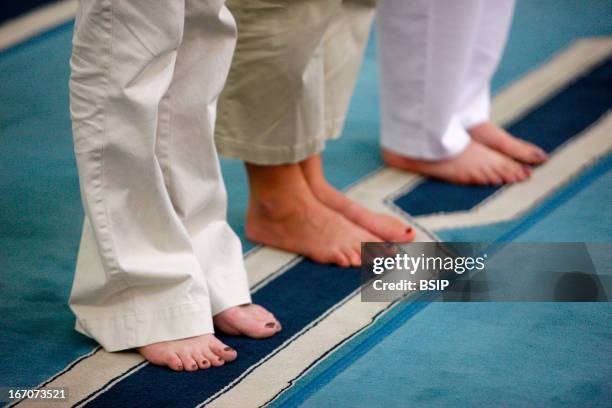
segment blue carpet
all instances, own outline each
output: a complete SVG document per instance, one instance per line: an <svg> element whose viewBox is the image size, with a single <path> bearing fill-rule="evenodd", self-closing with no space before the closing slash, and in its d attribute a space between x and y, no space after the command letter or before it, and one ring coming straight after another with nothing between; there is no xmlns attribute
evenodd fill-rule
<svg viewBox="0 0 612 408"><path fill-rule="evenodd" d="M105 407L133 398L136 389L147 397L147 401L162 405L170 403L178 407L189 407L213 395L239 376L245 369L263 358L284 342L320 316L335 304L359 287L359 270L337 268L313 263L307 260L303 260L276 279L270 282L254 295L254 301L275 311L282 322L286 322L281 333L270 340L261 341L223 336L224 341L242 352L239 360L214 372L205 372L177 374L156 366L149 365L118 383L111 389L89 403L87 407ZM612 77L612 63L605 63L587 74L580 80L561 91L531 114L524 116L513 127L524 129L528 133L553 135L551 138L540 138L548 146L561 142L552 141L555 137L564 141L571 137L569 133L557 133L559 121L573 136L595 121L612 105L612 100L603 96L599 89L604 88ZM577 185L584 186L593 178L608 174L612 160L604 160L601 165L584 175L586 181L582 181ZM612 221L605 211L592 220L594 225L609 225L599 239L609 239L612 235L608 221ZM568 109L567 105L558 101L567 101L573 97L580 98L581 109ZM359 401L348 397L343 389L338 390L338 399L344 398L349 406ZM536 212L538 222L555 208L549 203L544 211ZM601 201L610 203L612 197L602 196L611 189L596 192ZM458 192L469 197L471 188L465 187L456 187ZM448 190L434 190L433 195L441 198ZM388 363L389 369L401 370L401 366ZM443 330L446 324L436 323L437 330ZM576 192L569 189L574 194L564 194L562 198L571 198ZM409 194L422 195L418 188ZM163 390L158 387L160 381L167 385ZM570 320L565 329L569 330L574 323ZM357 388L361 384L346 380ZM372 366L364 366L364 370L373 370ZM459 209L459 201L451 201ZM414 311L417 306L408 306L409 310ZM206 378L214 378L214 381L205 381ZM604 186L610 180L604 178ZM591 119L589 123L585 123L585 118ZM562 112L563 120L558 119ZM393 377L390 371L384 372ZM391 353L385 357L391 359ZM506 336L499 339L506 341ZM590 236L588 241L596 237ZM379 358L375 354L372 359Z"/></svg>
<svg viewBox="0 0 612 408"><path fill-rule="evenodd" d="M393 331L379 329L371 341L359 339L354 352L345 352L343 360L327 359L323 366L300 381L291 392L272 405L276 407L402 407L411 406L444 407L467 406L522 407L607 407L612 396L610 381L612 373L609 362L612 356L609 345L612 338L612 308L606 303L573 304L473 303L432 303L415 315L408 304L401 306L391 320L380 322Z"/></svg>
<svg viewBox="0 0 612 408"><path fill-rule="evenodd" d="M82 216L75 165L72 150L67 88L72 24L67 24L0 53L0 142L0 275L0 317L1 385L33 386L57 372L74 359L93 348L94 343L72 331L73 317L66 304L75 263ZM594 0L587 2L564 0L523 1L519 1L507 52L493 83L495 91L507 85L581 36L612 34L612 16L609 0ZM375 101L378 96L374 41L370 41L344 132L348 136L329 144L324 157L329 179L338 187L345 187L382 165L378 156L378 112ZM243 238L244 213L247 191L243 169L239 162L224 160L222 164L230 201L229 221ZM253 245L242 238L247 250Z"/></svg>
<svg viewBox="0 0 612 408"><path fill-rule="evenodd" d="M612 399L612 342L612 306L608 303L573 304L565 303L496 303L476 304L405 302L314 369L274 403L273 407L361 407L382 406L389 407L422 406L433 407L468 406L532 407L555 406L607 407ZM564 189L515 222L489 226L472 229L450 230L441 235L446 240L457 241L486 240L506 242L608 242L612 234L612 213L608 210L612 199L612 155L609 155ZM596 256L602 270L612 264L612 254L601 253Z"/></svg>

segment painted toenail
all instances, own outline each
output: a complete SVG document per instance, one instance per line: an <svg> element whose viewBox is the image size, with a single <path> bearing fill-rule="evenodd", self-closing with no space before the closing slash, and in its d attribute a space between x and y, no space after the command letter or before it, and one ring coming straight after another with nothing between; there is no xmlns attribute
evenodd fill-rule
<svg viewBox="0 0 612 408"><path fill-rule="evenodd" d="M275 327L276 324L273 322L268 322L270 323L266 323L265 326L267 328L271 328Z"/></svg>
<svg viewBox="0 0 612 408"><path fill-rule="evenodd" d="M533 153L533 157L540 158L545 158L547 157L546 153L545 153L541 151L536 151Z"/></svg>
<svg viewBox="0 0 612 408"><path fill-rule="evenodd" d="M411 233L413 229L412 227L408 227L406 230L406 233Z"/></svg>
<svg viewBox="0 0 612 408"><path fill-rule="evenodd" d="M232 347L226 346L224 349L224 351L235 351Z"/></svg>

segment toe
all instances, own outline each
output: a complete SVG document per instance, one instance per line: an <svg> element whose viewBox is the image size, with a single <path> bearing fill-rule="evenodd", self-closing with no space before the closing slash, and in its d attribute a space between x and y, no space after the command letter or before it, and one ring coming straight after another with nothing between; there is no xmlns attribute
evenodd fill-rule
<svg viewBox="0 0 612 408"><path fill-rule="evenodd" d="M512 161L508 161L499 169L499 173L503 179L504 183L515 183L518 179L518 170Z"/></svg>
<svg viewBox="0 0 612 408"><path fill-rule="evenodd" d="M378 213L374 219L376 220L376 224L380 225L385 230L381 230L380 234L384 234L385 241L398 242L406 242L410 240L411 232L411 227L396 217L385 214Z"/></svg>
<svg viewBox="0 0 612 408"><path fill-rule="evenodd" d="M503 170L500 165L496 167L492 168L489 174L488 173L489 184L493 186L499 186L504 184L505 180L503 176Z"/></svg>
<svg viewBox="0 0 612 408"><path fill-rule="evenodd" d="M498 174L493 168L487 176L490 185L495 186L499 186L503 184L503 179L500 174Z"/></svg>
<svg viewBox="0 0 612 408"><path fill-rule="evenodd" d="M532 167L528 165L523 165L522 167L524 175L525 173L525 178L529 178L531 175L533 171Z"/></svg>
<svg viewBox="0 0 612 408"><path fill-rule="evenodd" d="M270 318L273 320L265 320L267 324L268 323L274 322L276 325L274 328L277 332L282 330L282 326L280 322L276 317L274 314L270 313Z"/></svg>
<svg viewBox="0 0 612 408"><path fill-rule="evenodd" d="M193 351L190 349L183 349L178 352L178 356L179 356L182 362L183 366L186 371L195 371L198 369L198 365L194 358L193 357Z"/></svg>
<svg viewBox="0 0 612 408"><path fill-rule="evenodd" d="M219 341L219 343L211 347L212 351L218 356L222 358L224 361L229 362L234 361L237 357L237 351L231 347Z"/></svg>
<svg viewBox="0 0 612 408"><path fill-rule="evenodd" d="M516 163L515 175L516 181L521 182L528 178L529 175L526 169L523 165Z"/></svg>
<svg viewBox="0 0 612 408"><path fill-rule="evenodd" d="M331 253L331 257L328 263L332 263L337 265L341 267L349 267L351 263L349 259L343 251L339 250L336 250Z"/></svg>
<svg viewBox="0 0 612 408"><path fill-rule="evenodd" d="M471 180L474 184L481 185L488 185L489 181L486 175L486 171L487 170L483 169L481 170L476 172L472 174L471 179Z"/></svg>
<svg viewBox="0 0 612 408"><path fill-rule="evenodd" d="M511 154L511 155L522 162L530 164L539 164L547 160L548 156L544 150L537 146L528 142L516 138L512 137L512 147L511 152L515 154Z"/></svg>
<svg viewBox="0 0 612 408"><path fill-rule="evenodd" d="M250 337L260 339L271 337L281 329L280 324L275 318L269 318L267 319L253 319L249 321L242 324L243 328L242 333Z"/></svg>
<svg viewBox="0 0 612 408"><path fill-rule="evenodd" d="M194 353L193 357L197 364L199 369L206 369L210 367L210 362L204 356L201 351L199 352Z"/></svg>
<svg viewBox="0 0 612 408"><path fill-rule="evenodd" d="M360 267L361 265L361 257L360 250L355 248L348 248L345 253L349 260L352 267Z"/></svg>
<svg viewBox="0 0 612 408"><path fill-rule="evenodd" d="M535 164L539 164L544 162L548 160L548 156L546 152L542 149L536 146L534 146L534 150L530 153L530 159L529 163Z"/></svg>
<svg viewBox="0 0 612 408"><path fill-rule="evenodd" d="M413 241L416 235L416 232L414 228L410 226L409 226L405 229L405 233L406 237L405 242L409 242Z"/></svg>
<svg viewBox="0 0 612 408"><path fill-rule="evenodd" d="M210 361L207 359L203 357L202 357L197 361L198 363L198 367L201 369L208 369L211 365Z"/></svg>
<svg viewBox="0 0 612 408"><path fill-rule="evenodd" d="M176 353L173 353L169 354L165 362L167 366L171 369L175 371L182 371L184 368L182 361Z"/></svg>
<svg viewBox="0 0 612 408"><path fill-rule="evenodd" d="M224 365L225 361L222 357L214 353L211 349L207 349L204 353L205 357L209 360L212 366L217 367Z"/></svg>

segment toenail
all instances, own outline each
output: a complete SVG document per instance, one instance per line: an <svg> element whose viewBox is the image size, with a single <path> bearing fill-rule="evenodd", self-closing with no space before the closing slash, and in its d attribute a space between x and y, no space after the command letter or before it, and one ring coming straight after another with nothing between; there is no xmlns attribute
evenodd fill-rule
<svg viewBox="0 0 612 408"><path fill-rule="evenodd" d="M198 368L196 364L193 364L191 368L194 370L196 370Z"/></svg>
<svg viewBox="0 0 612 408"><path fill-rule="evenodd" d="M541 158L545 158L547 156L546 153L539 151L535 151L533 154L534 157Z"/></svg>
<svg viewBox="0 0 612 408"><path fill-rule="evenodd" d="M408 227L406 230L406 233L411 233L413 229L412 227Z"/></svg>
<svg viewBox="0 0 612 408"><path fill-rule="evenodd" d="M232 347L226 346L224 349L224 351L235 351Z"/></svg>
<svg viewBox="0 0 612 408"><path fill-rule="evenodd" d="M267 328L271 328L275 327L276 324L273 322L268 322L270 323L266 323L265 326Z"/></svg>

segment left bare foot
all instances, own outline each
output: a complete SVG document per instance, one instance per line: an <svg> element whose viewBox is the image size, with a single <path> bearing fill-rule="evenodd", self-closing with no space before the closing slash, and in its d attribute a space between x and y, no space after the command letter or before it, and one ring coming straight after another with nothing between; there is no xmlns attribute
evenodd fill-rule
<svg viewBox="0 0 612 408"><path fill-rule="evenodd" d="M540 147L513 136L503 129L490 122L486 122L467 130L473 140L477 141L514 159L529 164L539 164L544 162L548 159L548 155Z"/></svg>
<svg viewBox="0 0 612 408"><path fill-rule="evenodd" d="M416 233L412 227L406 224L397 218L386 214L376 213L349 199L343 194L328 183L324 176L321 159L320 155L313 155L299 164L302 170L311 190L317 199L323 204L333 210L341 214L349 220L388 242L409 242L413 240Z"/></svg>
<svg viewBox="0 0 612 408"><path fill-rule="evenodd" d="M219 331L231 335L243 335L253 338L264 338L271 337L282 329L280 322L276 319L274 315L261 306L254 304L246 304L232 307L214 316L213 319L214 324Z"/></svg>

